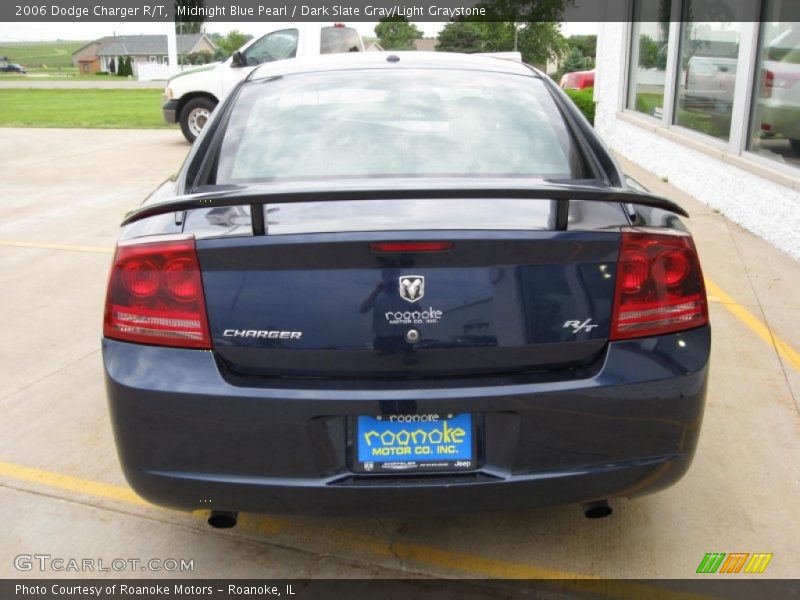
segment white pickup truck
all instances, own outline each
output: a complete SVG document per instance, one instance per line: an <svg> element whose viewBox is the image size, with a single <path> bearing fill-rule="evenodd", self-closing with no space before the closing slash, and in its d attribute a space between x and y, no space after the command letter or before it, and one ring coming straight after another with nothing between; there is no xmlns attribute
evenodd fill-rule
<svg viewBox="0 0 800 600"><path fill-rule="evenodd" d="M166 122L180 124L183 134L189 142L193 142L205 125L211 113L222 98L253 70L258 65L267 62L292 58L346 52L364 52L363 42L357 30L339 23L329 25L314 23L293 23L276 27L264 35L253 39L243 46L225 61L177 75L168 81L164 94L163 115Z"/></svg>

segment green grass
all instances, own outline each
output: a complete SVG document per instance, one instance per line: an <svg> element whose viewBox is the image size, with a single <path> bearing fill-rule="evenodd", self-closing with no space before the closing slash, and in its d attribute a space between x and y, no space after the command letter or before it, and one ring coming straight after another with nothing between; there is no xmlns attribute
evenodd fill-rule
<svg viewBox="0 0 800 600"><path fill-rule="evenodd" d="M29 68L40 67L46 67L50 69L67 68L72 68L72 53L88 43L80 41L50 41L48 42L0 42L0 56L7 56L10 63L18 63Z"/></svg>
<svg viewBox="0 0 800 600"><path fill-rule="evenodd" d="M731 123L730 115L719 113L694 110L687 110L679 108L677 114L676 124L722 139L727 140L729 136Z"/></svg>
<svg viewBox="0 0 800 600"><path fill-rule="evenodd" d="M635 102L636 110L651 116L655 116L655 108L663 108L663 94L651 93L637 93Z"/></svg>
<svg viewBox="0 0 800 600"><path fill-rule="evenodd" d="M155 89L0 89L0 126L11 127L117 128L174 128L163 121L161 110L161 90Z"/></svg>

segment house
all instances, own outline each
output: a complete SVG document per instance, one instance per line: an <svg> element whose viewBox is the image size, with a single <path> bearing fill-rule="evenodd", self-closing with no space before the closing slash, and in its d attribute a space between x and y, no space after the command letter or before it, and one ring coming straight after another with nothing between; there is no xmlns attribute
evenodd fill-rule
<svg viewBox="0 0 800 600"><path fill-rule="evenodd" d="M699 15L708 6L697 0L631 0L632 18L627 22L601 22L599 26L594 94L596 103L595 128L606 143L618 153L663 178L795 258L800 259L800 118L800 97L796 83L800 78L800 24L796 19L798 3L775 0L753 0L735 5L741 13L715 20L715 15Z"/></svg>
<svg viewBox="0 0 800 600"><path fill-rule="evenodd" d="M135 70L137 64L149 63L160 64L168 64L168 44L166 35L128 35L124 36L108 36L95 40L75 51L72 55L73 65L79 68L80 73L94 73L100 71L110 71L113 63L115 70L121 57L131 56ZM188 54L202 52L214 53L217 47L207 35L203 32L195 34L177 34L177 49L179 54Z"/></svg>
<svg viewBox="0 0 800 600"><path fill-rule="evenodd" d="M419 51L423 51L430 52L435 51L438 41L436 38L422 38L414 40L414 50Z"/></svg>

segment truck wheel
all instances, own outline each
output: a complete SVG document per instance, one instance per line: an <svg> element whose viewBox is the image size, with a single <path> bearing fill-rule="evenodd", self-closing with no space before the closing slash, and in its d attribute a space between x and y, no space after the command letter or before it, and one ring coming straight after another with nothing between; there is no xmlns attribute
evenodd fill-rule
<svg viewBox="0 0 800 600"><path fill-rule="evenodd" d="M183 108L180 115L180 124L183 135L192 144L206 124L217 103L209 98L199 97L188 101Z"/></svg>
<svg viewBox="0 0 800 600"><path fill-rule="evenodd" d="M790 139L790 144L792 149L795 153L800 154L800 139Z"/></svg>

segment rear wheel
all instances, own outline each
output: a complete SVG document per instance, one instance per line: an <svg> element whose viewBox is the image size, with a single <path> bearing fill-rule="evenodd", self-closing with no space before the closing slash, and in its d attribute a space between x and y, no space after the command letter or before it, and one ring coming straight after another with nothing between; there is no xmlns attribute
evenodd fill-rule
<svg viewBox="0 0 800 600"><path fill-rule="evenodd" d="M790 144L792 149L795 153L800 154L800 139L790 139Z"/></svg>
<svg viewBox="0 0 800 600"><path fill-rule="evenodd" d="M213 111L216 106L217 102L209 98L200 97L188 101L183 108L180 115L180 125L184 136L191 144L195 140L205 126Z"/></svg>

